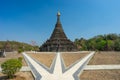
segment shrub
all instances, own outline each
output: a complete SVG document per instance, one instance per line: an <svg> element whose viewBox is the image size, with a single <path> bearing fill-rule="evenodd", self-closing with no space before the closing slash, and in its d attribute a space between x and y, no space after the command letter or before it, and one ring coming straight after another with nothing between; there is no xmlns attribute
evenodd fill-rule
<svg viewBox="0 0 120 80"><path fill-rule="evenodd" d="M22 57L18 57L18 60L22 62L23 57L22 59Z"/></svg>
<svg viewBox="0 0 120 80"><path fill-rule="evenodd" d="M25 50L20 49L18 49L18 53L21 53Z"/></svg>
<svg viewBox="0 0 120 80"><path fill-rule="evenodd" d="M18 59L10 59L1 64L2 72L3 74L7 74L8 78L13 78L15 73L19 71L22 66L22 62Z"/></svg>

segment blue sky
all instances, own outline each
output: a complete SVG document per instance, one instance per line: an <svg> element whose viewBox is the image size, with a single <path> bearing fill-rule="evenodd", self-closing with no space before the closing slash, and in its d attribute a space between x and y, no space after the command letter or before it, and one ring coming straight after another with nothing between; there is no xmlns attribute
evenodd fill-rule
<svg viewBox="0 0 120 80"><path fill-rule="evenodd" d="M115 33L120 34L120 0L0 0L0 40L13 40L17 41L30 43L32 40L37 42L38 46L39 45L46 41L50 36L55 26L56 20L56 14L58 10L61 12L61 22L64 30L68 38L74 41L75 38L79 38L83 37L87 39L88 39L97 35L102 34Z"/></svg>

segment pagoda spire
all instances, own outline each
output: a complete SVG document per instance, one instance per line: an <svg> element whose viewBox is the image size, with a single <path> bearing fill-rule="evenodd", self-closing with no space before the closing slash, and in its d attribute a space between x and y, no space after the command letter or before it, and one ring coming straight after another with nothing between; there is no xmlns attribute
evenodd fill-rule
<svg viewBox="0 0 120 80"><path fill-rule="evenodd" d="M60 11L58 11L57 14L57 23L61 23L60 20L60 14L61 16Z"/></svg>
<svg viewBox="0 0 120 80"><path fill-rule="evenodd" d="M54 30L50 38L51 39L58 39L62 38L63 39L67 39L67 38L62 27L62 25L60 21L60 12L58 10L57 15L57 22L55 26Z"/></svg>

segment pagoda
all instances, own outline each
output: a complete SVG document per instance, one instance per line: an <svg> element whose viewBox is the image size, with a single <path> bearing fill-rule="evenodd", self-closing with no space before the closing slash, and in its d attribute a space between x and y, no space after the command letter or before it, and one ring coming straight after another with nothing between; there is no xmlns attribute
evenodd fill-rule
<svg viewBox="0 0 120 80"><path fill-rule="evenodd" d="M72 41L69 40L66 36L62 27L62 25L60 21L60 12L58 12L57 15L57 21L53 32L50 38L51 39L48 39L40 48L39 47L40 51L53 52L60 52L73 51L77 51L77 48Z"/></svg>

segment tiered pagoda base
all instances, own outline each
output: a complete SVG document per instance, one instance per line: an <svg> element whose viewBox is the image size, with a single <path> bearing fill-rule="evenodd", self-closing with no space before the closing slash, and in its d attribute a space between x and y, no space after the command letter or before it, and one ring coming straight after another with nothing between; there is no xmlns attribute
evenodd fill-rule
<svg viewBox="0 0 120 80"><path fill-rule="evenodd" d="M60 51L64 52L69 51L77 51L76 46L74 46L74 43L67 39L61 39L59 40L55 39L52 39L48 40L44 43L40 49L40 51L48 51L52 52L50 51L54 52L58 51L56 52Z"/></svg>

